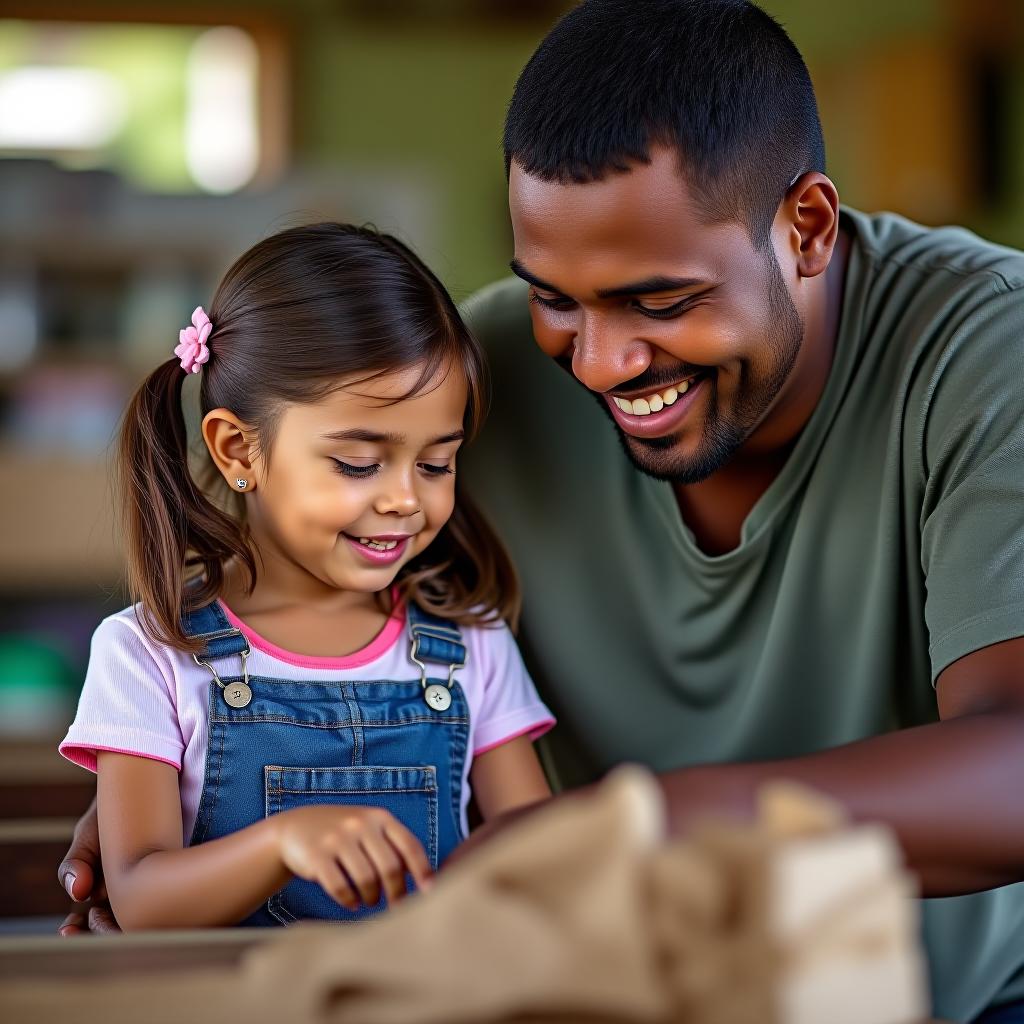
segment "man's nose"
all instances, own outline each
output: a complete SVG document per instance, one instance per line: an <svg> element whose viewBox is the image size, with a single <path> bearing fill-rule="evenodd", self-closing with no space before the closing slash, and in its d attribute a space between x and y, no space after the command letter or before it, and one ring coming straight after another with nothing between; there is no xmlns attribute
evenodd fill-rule
<svg viewBox="0 0 1024 1024"><path fill-rule="evenodd" d="M584 313L581 319L574 343L571 363L573 373L580 382L593 391L603 393L639 376L648 369L653 360L653 350L647 342L635 338L603 317Z"/></svg>

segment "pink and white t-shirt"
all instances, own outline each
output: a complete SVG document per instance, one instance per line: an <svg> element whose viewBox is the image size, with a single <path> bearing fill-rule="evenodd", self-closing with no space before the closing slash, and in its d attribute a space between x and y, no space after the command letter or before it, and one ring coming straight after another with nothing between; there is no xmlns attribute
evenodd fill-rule
<svg viewBox="0 0 1024 1024"><path fill-rule="evenodd" d="M76 716L59 749L65 757L95 773L97 750L117 751L162 761L178 769L184 844L191 838L203 784L208 737L208 699L211 674L185 652L151 642L142 631L135 606L104 619L93 636L89 665ZM520 735L537 738L554 725L553 716L539 698L508 628L502 624L492 627L461 627L468 661L456 674L470 709L469 749L475 757ZM409 657L404 609L400 606L379 634L364 649L343 657L311 657L283 651L254 632L221 604L232 624L243 631L251 648L249 675L318 682L370 679L406 679L418 677L418 670ZM471 758L466 759L462 792L463 829L467 829L466 810L470 795L468 776Z"/></svg>

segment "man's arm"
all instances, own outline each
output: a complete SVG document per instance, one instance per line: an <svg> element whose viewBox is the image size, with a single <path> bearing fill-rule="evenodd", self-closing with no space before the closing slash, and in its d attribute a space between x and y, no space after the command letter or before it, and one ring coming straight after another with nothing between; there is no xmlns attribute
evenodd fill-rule
<svg viewBox="0 0 1024 1024"><path fill-rule="evenodd" d="M1024 880L1024 637L988 646L953 663L937 679L940 722L899 731L806 756L771 762L704 766L667 773L661 777L673 832L682 834L698 819L714 816L751 816L760 783L780 777L799 781L837 799L855 819L885 822L895 830L911 867L921 878L924 896L960 895Z"/></svg>
<svg viewBox="0 0 1024 1024"><path fill-rule="evenodd" d="M114 918L107 899L99 853L99 839L95 797L76 825L70 847L58 867L58 881L72 899L84 905L81 910L71 911L58 928L60 935L69 936L89 932L98 934L115 933L121 930Z"/></svg>

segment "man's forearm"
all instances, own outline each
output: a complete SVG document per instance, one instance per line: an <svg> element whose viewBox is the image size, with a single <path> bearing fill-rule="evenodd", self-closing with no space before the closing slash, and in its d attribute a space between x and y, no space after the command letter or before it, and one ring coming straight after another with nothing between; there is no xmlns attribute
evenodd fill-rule
<svg viewBox="0 0 1024 1024"><path fill-rule="evenodd" d="M883 821L894 829L905 851L909 867L920 876L925 896L949 896L991 888L1024 879L1024 714L1002 712L964 717L887 734L802 757L771 762L701 766L664 774L661 779L668 803L673 832L684 833L696 818L725 815L748 817L753 814L757 790L763 782L783 778L801 782L839 800L855 820Z"/></svg>

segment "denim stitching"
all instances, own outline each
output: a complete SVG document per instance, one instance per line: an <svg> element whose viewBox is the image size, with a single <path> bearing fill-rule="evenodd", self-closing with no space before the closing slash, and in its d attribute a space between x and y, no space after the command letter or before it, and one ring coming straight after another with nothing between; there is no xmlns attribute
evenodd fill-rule
<svg viewBox="0 0 1024 1024"><path fill-rule="evenodd" d="M248 723L275 722L290 724L306 728L339 730L347 728L376 728L399 727L411 724L435 724L439 726L450 724L469 724L469 718L465 716L415 716L405 719L370 721L362 719L357 727L347 720L325 723L305 721L284 715L252 715L244 716L218 715L210 721L243 725Z"/></svg>
<svg viewBox="0 0 1024 1024"><path fill-rule="evenodd" d="M204 773L204 787L201 800L206 806L206 814L201 833L198 838L197 844L205 841L211 827L218 799L226 735L226 729L213 730L213 716L211 713L211 726L208 738L207 769ZM217 735L216 758L216 778L211 777L213 762L211 756L214 750L213 734L216 730ZM218 689L215 683L210 681L210 704L212 712ZM208 785L210 796L207 801Z"/></svg>

